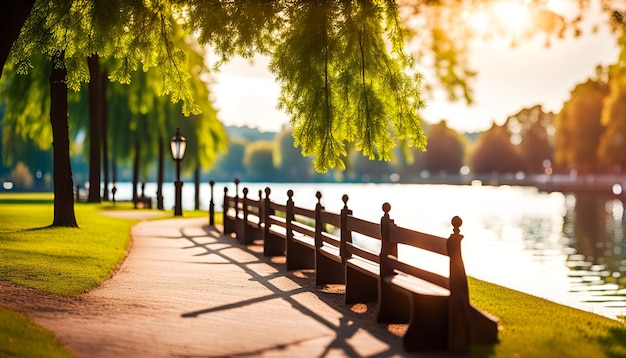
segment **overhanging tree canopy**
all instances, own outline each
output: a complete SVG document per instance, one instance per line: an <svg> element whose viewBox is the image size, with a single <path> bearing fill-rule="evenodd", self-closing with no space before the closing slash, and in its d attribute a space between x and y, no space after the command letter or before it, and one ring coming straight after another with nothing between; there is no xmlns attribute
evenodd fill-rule
<svg viewBox="0 0 626 358"><path fill-rule="evenodd" d="M302 146L303 155L316 155L315 164L317 171L344 166L342 159L346 155L345 142L356 142L356 148L371 158L388 159L396 138L406 140L412 145L423 148L425 143L418 111L423 104L420 94L420 76L412 67L411 58L404 51L405 33L398 22L398 8L395 2L375 0L367 1L186 1L128 2L120 0L105 4L88 0L52 2L41 0L36 3L10 55L20 73L30 71L31 57L40 52L50 56L63 53L62 64L67 70L67 83L70 88L79 89L80 83L89 80L85 58L93 54L118 59L119 66L111 71L111 80L127 83L138 66L159 68L162 78L162 94L170 94L173 101L182 101L184 114L198 113L200 107L191 94L185 54L170 36L176 27L182 26L190 33L198 33L198 39L202 44L211 46L224 61L235 55L249 56L256 52L268 54L273 58L271 68L282 85L281 106L291 114L296 144Z"/></svg>
<svg viewBox="0 0 626 358"><path fill-rule="evenodd" d="M418 110L423 105L419 76L404 49L405 32L400 25L399 4L414 9L431 41L424 49L433 56L438 78L454 98L460 89L468 102L472 100L466 83L472 74L463 63L464 41L454 30L464 19L464 10L499 3L493 0L405 0L401 1L369 0L356 1L306 0L161 0L144 2L76 0L37 0L12 50L10 60L16 63L19 72L29 72L33 56L44 54L53 63L54 81L54 90L78 89L81 83L89 80L86 58L94 55L118 59L119 66L111 72L110 79L126 84L136 69L158 68L162 80L161 93L170 95L173 101L182 103L183 114L198 113L199 107L191 94L185 54L170 37L176 27L182 27L190 34L197 34L201 44L210 45L224 62L234 55L250 56L257 52L272 56L272 69L282 86L281 106L291 114L295 138L305 154L314 154L316 170L324 171L329 167L343 167L346 143L351 142L369 158L388 159L397 139L418 147L425 147ZM531 0L547 32L560 34L567 28L577 29L578 19L568 22L551 14L544 0ZM54 143L66 149L67 130L62 127L54 133ZM605 6L618 26L623 27L623 13ZM63 117L68 109L54 106L50 113ZM582 15L588 1L579 0ZM65 97L51 93L54 99L66 101ZM61 123L51 115L53 128Z"/></svg>

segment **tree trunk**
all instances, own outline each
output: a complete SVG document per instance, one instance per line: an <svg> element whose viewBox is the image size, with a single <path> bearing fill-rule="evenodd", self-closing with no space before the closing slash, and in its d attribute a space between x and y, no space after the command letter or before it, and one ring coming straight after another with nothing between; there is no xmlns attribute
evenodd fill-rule
<svg viewBox="0 0 626 358"><path fill-rule="evenodd" d="M15 41L17 40L21 30L36 0L24 0L22 1L1 1L2 12L0 12L0 34L3 34L0 37L0 79L1 77L3 68L12 46Z"/></svg>
<svg viewBox="0 0 626 358"><path fill-rule="evenodd" d="M138 185L139 169L140 145L140 143L138 139L137 139L135 143L135 154L133 167L132 198L134 204L134 208L137 208L138 195L137 192Z"/></svg>
<svg viewBox="0 0 626 358"><path fill-rule="evenodd" d="M197 166L194 173L195 190L194 203L194 209L199 211L200 207L200 170L199 166Z"/></svg>
<svg viewBox="0 0 626 358"><path fill-rule="evenodd" d="M163 198L163 191L164 169L164 157L163 138L159 135L158 144L158 160L157 183L157 209L162 210L164 209Z"/></svg>
<svg viewBox="0 0 626 358"><path fill-rule="evenodd" d="M90 140L89 179L89 193L87 201L99 203L101 200L100 193L101 171L101 149L102 127L102 114L103 110L102 95L102 80L98 55L94 55L89 57L87 61L90 73L89 90Z"/></svg>
<svg viewBox="0 0 626 358"><path fill-rule="evenodd" d="M103 107L102 105L102 158L103 166L104 186L103 191L102 200L109 201L109 172L108 139L108 115L107 111L106 88L107 75L106 71L102 71L102 91L101 95Z"/></svg>
<svg viewBox="0 0 626 358"><path fill-rule="evenodd" d="M72 172L70 160L68 112L66 74L66 68L57 68L57 63L61 63L63 54L53 59L53 64L50 76L50 96L51 100L50 115L50 119L53 135L54 181L54 216L52 226L78 227L75 216L74 208L73 185Z"/></svg>

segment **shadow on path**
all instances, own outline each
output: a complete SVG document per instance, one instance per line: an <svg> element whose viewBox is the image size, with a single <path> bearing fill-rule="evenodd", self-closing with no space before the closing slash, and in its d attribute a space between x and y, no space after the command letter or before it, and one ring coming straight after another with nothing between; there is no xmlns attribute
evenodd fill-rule
<svg viewBox="0 0 626 358"><path fill-rule="evenodd" d="M359 309L355 310L343 303L343 287L315 287L313 270L285 271L283 260L261 256L262 249L261 245L242 246L234 239L223 235L213 227L204 226L207 235L217 240L203 243L197 240L200 236L188 236L181 230L182 236L192 244L182 249L202 249L206 251L193 256L210 256L217 257L223 261L210 264L222 264L226 263L238 266L255 282L263 286L269 293L248 299L183 313L180 317L193 318L222 311L235 309L277 299L283 300L300 313L331 330L334 336L325 347L321 356L325 356L339 354L352 357L364 356L362 347L355 346L361 343L367 345L364 339L376 341L376 352L369 352L366 356L377 357L387 357L396 355L407 356L403 350L400 335L389 332L386 326L376 323L373 312L375 305L356 304ZM234 246L247 254L244 260L234 258L231 252ZM268 265L274 269L274 273L264 274L257 271L258 265ZM245 356L263 354L259 351L248 351L237 356ZM312 296L304 301L298 297L306 293ZM279 345L268 350L285 348Z"/></svg>

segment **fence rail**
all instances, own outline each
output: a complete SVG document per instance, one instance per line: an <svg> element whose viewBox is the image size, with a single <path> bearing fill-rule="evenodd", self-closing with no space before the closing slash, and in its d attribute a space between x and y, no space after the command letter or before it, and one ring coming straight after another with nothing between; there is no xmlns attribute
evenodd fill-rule
<svg viewBox="0 0 626 358"><path fill-rule="evenodd" d="M463 221L458 217L451 218L452 233L448 239L397 226L390 217L391 204L383 203L381 220L377 223L354 217L348 206L348 195L341 197L344 205L339 213L327 212L321 202L322 193L316 192L317 203L313 209L295 206L292 189L287 191L287 203L272 202L270 188L260 191L258 199L248 198L248 188L243 188L243 197L239 197L239 180L235 180L235 194L230 196L225 187L223 206L224 234L234 236L241 245L262 244L264 256L286 256L286 270L314 269L316 285L332 284L345 284L345 304L377 302L377 322L382 323L409 323L403 338L404 348L409 351L447 350L457 352L467 351L471 344L497 343L498 319L470 304L467 279L461 253L461 240L460 227ZM432 272L424 263L398 259L398 245L420 249L428 254L446 258L450 262L448 275ZM361 243L367 241L380 243L380 251L376 252ZM352 240L357 235L360 240Z"/></svg>

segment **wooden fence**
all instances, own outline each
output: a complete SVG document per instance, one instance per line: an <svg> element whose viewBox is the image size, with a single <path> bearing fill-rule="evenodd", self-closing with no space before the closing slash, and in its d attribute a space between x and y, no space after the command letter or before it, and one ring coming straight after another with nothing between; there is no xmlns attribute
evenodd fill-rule
<svg viewBox="0 0 626 358"><path fill-rule="evenodd" d="M397 226L390 217L391 204L383 203L381 221L377 223L354 217L348 206L348 195L342 197L343 207L339 213L327 212L321 203L322 193L316 192L317 203L314 208L302 208L294 204L292 190L288 190L286 204L272 201L270 187L258 192L258 198L250 198L248 188L243 189L243 196L239 197L239 181L235 179L235 195L228 195L228 188L224 188L223 215L224 234L234 236L241 245L262 244L265 256L286 256L286 270L314 269L316 285L345 284L345 304L377 302L377 322L382 323L409 323L403 340L406 351L429 351L446 350L456 352L466 352L472 344L489 344L497 342L498 319L470 304L467 279L461 253L461 240L460 227L463 221L458 217L451 218L452 233L448 239ZM422 263L398 259L399 245L416 248L427 254L446 258L450 262L448 275L432 272ZM363 245L364 241L376 245ZM371 248L380 246L380 251ZM211 209L210 216L216 214ZM353 240L356 235L360 240Z"/></svg>

